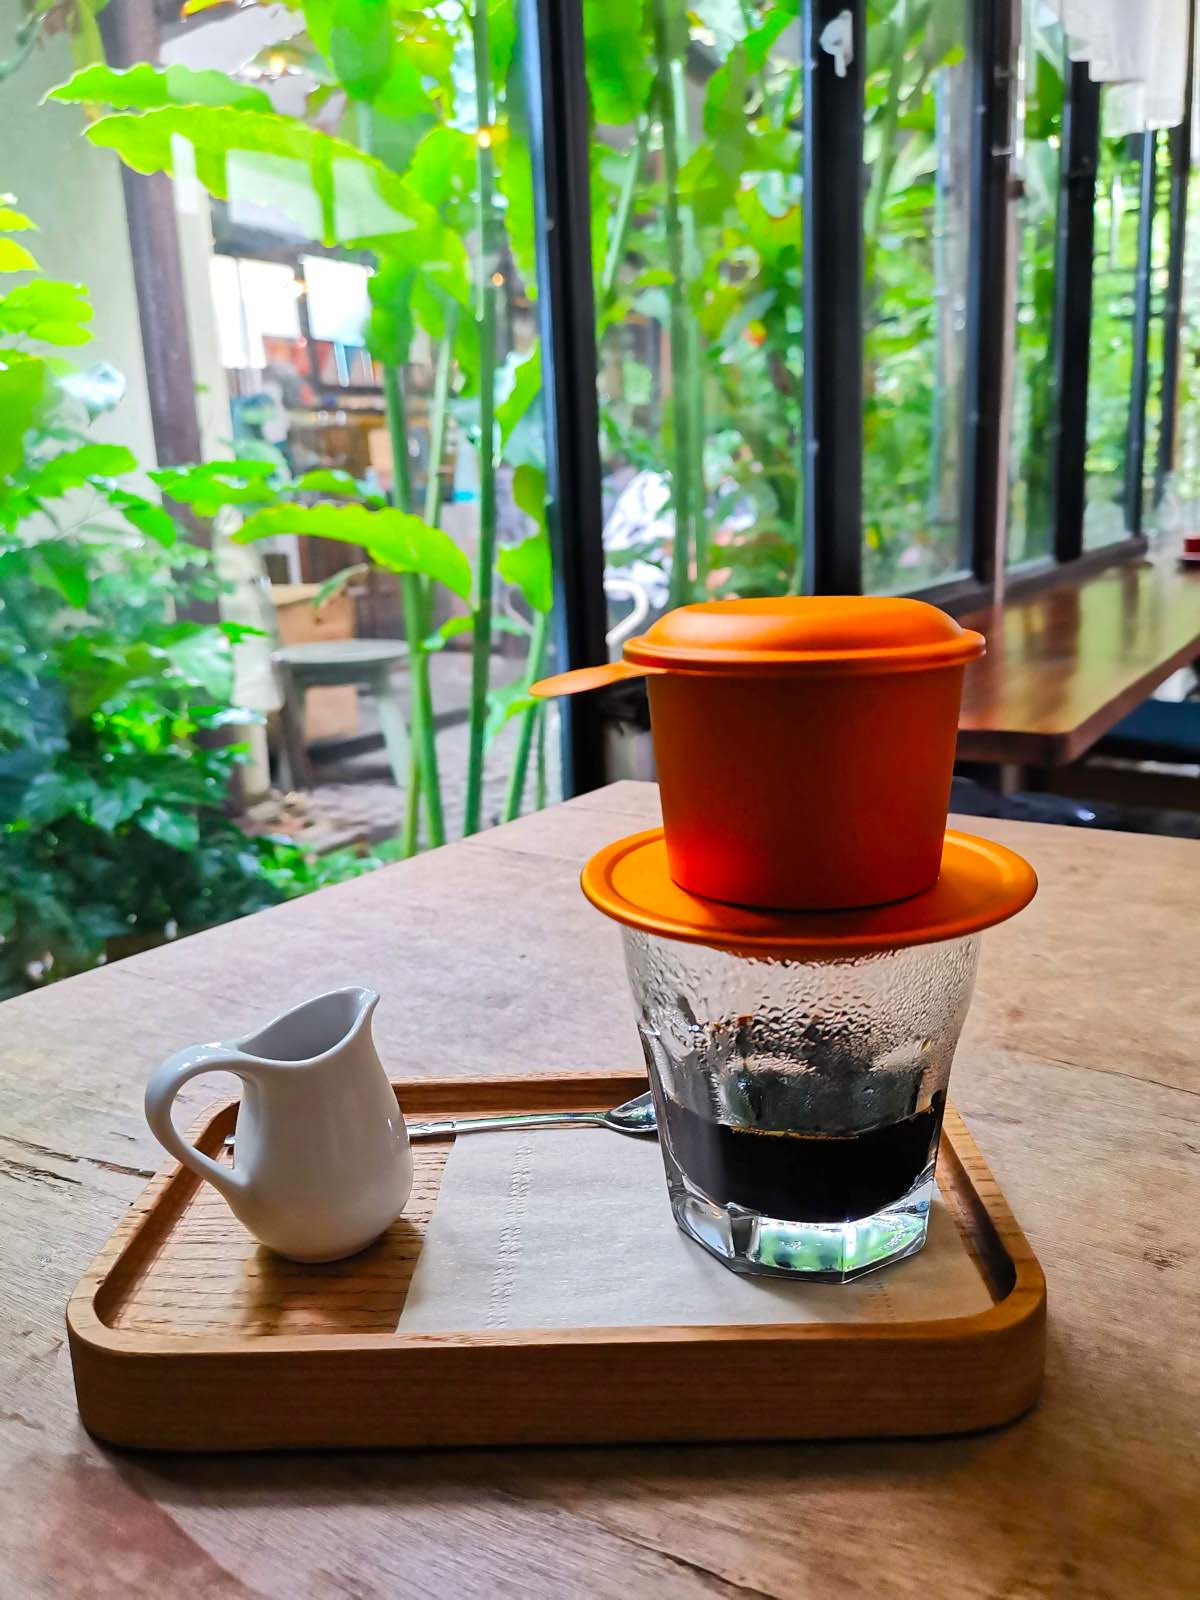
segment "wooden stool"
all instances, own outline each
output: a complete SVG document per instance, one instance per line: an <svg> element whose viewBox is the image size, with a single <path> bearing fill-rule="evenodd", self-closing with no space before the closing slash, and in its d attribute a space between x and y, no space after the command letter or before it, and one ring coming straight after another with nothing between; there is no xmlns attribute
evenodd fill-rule
<svg viewBox="0 0 1200 1600"><path fill-rule="evenodd" d="M392 680L392 670L409 659L407 643L393 640L348 639L308 642L279 648L272 653L283 687L282 726L293 787L312 787L312 771L304 735L304 696L309 688L339 685L366 685L375 699L386 751L396 786L406 788L408 775L408 740L405 716Z"/></svg>

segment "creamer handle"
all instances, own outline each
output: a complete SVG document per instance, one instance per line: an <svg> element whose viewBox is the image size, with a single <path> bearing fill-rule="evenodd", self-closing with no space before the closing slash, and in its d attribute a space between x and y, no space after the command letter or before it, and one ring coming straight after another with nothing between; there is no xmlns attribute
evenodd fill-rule
<svg viewBox="0 0 1200 1600"><path fill-rule="evenodd" d="M245 1177L234 1170L219 1164L198 1150L181 1136L173 1122L171 1112L176 1095L187 1081L205 1072L221 1071L232 1072L246 1079L255 1076L255 1065L230 1046L219 1044L200 1044L181 1050L160 1064L152 1074L145 1092L145 1116L151 1131L162 1146L182 1164L212 1184L230 1202L245 1189Z"/></svg>

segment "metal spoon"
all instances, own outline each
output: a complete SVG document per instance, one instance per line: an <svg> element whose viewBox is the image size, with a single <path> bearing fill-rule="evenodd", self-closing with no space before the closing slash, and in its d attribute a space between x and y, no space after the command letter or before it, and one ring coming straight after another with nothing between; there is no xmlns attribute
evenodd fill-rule
<svg viewBox="0 0 1200 1600"><path fill-rule="evenodd" d="M565 1125L606 1127L625 1134L655 1136L657 1132L656 1115L651 1093L647 1091L616 1107L605 1111L556 1112L537 1114L504 1114L407 1123L410 1140L434 1139L464 1133L534 1128ZM234 1146L234 1135L230 1134L224 1142L229 1149Z"/></svg>
<svg viewBox="0 0 1200 1600"><path fill-rule="evenodd" d="M409 1138L413 1140L429 1139L474 1132L536 1128L562 1125L601 1126L629 1135L655 1135L657 1131L655 1107L648 1091L616 1107L605 1111L554 1112L539 1114L500 1114L408 1123Z"/></svg>

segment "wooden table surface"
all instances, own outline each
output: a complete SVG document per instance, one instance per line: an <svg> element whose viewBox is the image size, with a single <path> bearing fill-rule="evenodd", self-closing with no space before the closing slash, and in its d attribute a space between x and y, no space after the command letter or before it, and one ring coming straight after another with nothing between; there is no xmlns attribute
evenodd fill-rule
<svg viewBox="0 0 1200 1600"><path fill-rule="evenodd" d="M501 830L5 1004L0 1017L0 1588L4 1600L361 1597L807 1597L817 1600L1060 1600L1195 1597L1200 1569L1200 1253L1200 1033L1195 1012L1200 846L1192 842L970 820L968 825L1022 849L1041 873L1042 892L1027 913L986 936L978 991L955 1067L954 1095L1045 1268L1049 1284L1049 1361L1044 1401L1026 1420L989 1435L945 1441L201 1458L139 1456L107 1450L86 1437L75 1414L62 1314L70 1290L160 1157L140 1118L147 1070L179 1044L240 1033L279 1008L326 986L361 980L383 991L376 1031L392 1074L627 1067L640 1061L616 932L578 894L578 866L600 844L657 819L654 787L623 783ZM206 1080L181 1095L195 1114L225 1087Z"/></svg>
<svg viewBox="0 0 1200 1600"><path fill-rule="evenodd" d="M1008 599L1000 609L977 612L961 620L987 637L987 656L967 669L959 728L958 753L960 759L1048 766L1062 765L1079 757L1172 673L1200 656L1200 573L1137 561L1044 590L1026 599Z"/></svg>

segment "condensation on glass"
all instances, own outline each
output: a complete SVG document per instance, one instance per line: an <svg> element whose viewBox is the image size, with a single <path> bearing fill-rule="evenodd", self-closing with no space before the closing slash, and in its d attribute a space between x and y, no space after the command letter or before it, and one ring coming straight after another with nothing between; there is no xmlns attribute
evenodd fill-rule
<svg viewBox="0 0 1200 1600"><path fill-rule="evenodd" d="M661 1129L667 1181L675 1214L682 1228L737 1271L803 1273L846 1279L918 1250L924 1242L940 1126L956 1043L971 1000L980 936L846 959L803 961L743 956L623 928L627 969Z"/></svg>

